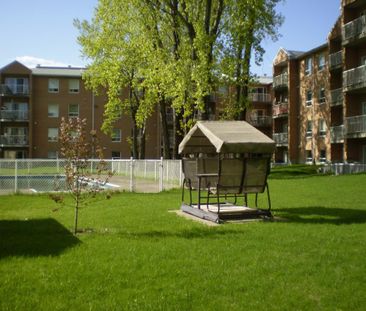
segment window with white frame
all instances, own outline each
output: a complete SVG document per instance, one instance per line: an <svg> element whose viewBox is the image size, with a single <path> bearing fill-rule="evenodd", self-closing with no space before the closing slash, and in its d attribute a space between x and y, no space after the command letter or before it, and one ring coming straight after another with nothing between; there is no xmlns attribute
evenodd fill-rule
<svg viewBox="0 0 366 311"><path fill-rule="evenodd" d="M310 120L308 120L306 126L306 137L311 137L312 135L312 121Z"/></svg>
<svg viewBox="0 0 366 311"><path fill-rule="evenodd" d="M326 102L325 92L325 88L323 87L321 87L319 91L319 103L322 104Z"/></svg>
<svg viewBox="0 0 366 311"><path fill-rule="evenodd" d="M325 149L321 149L319 152L319 160L321 163L325 163L326 161L326 151Z"/></svg>
<svg viewBox="0 0 366 311"><path fill-rule="evenodd" d="M312 104L312 92L311 90L307 90L306 93L306 106L311 106Z"/></svg>
<svg viewBox="0 0 366 311"><path fill-rule="evenodd" d="M79 117L79 104L69 104L69 107L68 116L72 118L75 117Z"/></svg>
<svg viewBox="0 0 366 311"><path fill-rule="evenodd" d="M54 104L48 104L48 117L56 118L59 117L59 106L60 105L52 103Z"/></svg>
<svg viewBox="0 0 366 311"><path fill-rule="evenodd" d="M112 133L111 138L112 142L121 142L121 129L114 128L112 131Z"/></svg>
<svg viewBox="0 0 366 311"><path fill-rule="evenodd" d="M321 136L325 136L326 134L326 123L324 119L320 119L319 122L319 135Z"/></svg>
<svg viewBox="0 0 366 311"><path fill-rule="evenodd" d="M311 163L313 160L312 150L306 150L306 161L307 163Z"/></svg>
<svg viewBox="0 0 366 311"><path fill-rule="evenodd" d="M58 93L59 91L59 79L50 78L48 81L48 92L51 93Z"/></svg>
<svg viewBox="0 0 366 311"><path fill-rule="evenodd" d="M71 79L68 81L69 89L69 93L79 93L80 85L80 81L77 79Z"/></svg>
<svg viewBox="0 0 366 311"><path fill-rule="evenodd" d="M58 152L54 150L49 150L48 153L47 157L49 158L47 159L57 159L58 157Z"/></svg>
<svg viewBox="0 0 366 311"><path fill-rule="evenodd" d="M48 141L51 142L57 142L58 140L58 128L48 128Z"/></svg>
<svg viewBox="0 0 366 311"><path fill-rule="evenodd" d="M318 56L318 70L320 71L324 69L325 67L325 57L324 53L320 54Z"/></svg>
<svg viewBox="0 0 366 311"><path fill-rule="evenodd" d="M305 59L305 75L310 75L312 72L312 59L313 58L309 57Z"/></svg>

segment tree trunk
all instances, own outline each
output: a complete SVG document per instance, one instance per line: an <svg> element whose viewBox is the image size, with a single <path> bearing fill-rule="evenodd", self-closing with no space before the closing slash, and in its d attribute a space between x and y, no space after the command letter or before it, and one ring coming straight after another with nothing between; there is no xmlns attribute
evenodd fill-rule
<svg viewBox="0 0 366 311"><path fill-rule="evenodd" d="M75 209L74 222L74 233L76 236L77 232L78 218L78 208L76 205Z"/></svg>
<svg viewBox="0 0 366 311"><path fill-rule="evenodd" d="M144 124L142 128L139 129L139 134L138 151L138 158L141 159L145 159L145 155L146 137L146 125Z"/></svg>
<svg viewBox="0 0 366 311"><path fill-rule="evenodd" d="M244 46L244 57L242 75L243 77L242 82L243 80L243 85L241 93L241 101L243 106L240 112L239 116L239 120L245 120L247 108L248 98L249 93L250 71L250 63L252 52L254 37L254 23L255 23L253 14L250 15L251 20L250 25L248 32L247 38L246 38Z"/></svg>
<svg viewBox="0 0 366 311"><path fill-rule="evenodd" d="M160 117L162 129L163 152L163 158L165 159L169 159L171 158L170 147L169 134L167 121L166 110L166 102L163 98L163 100L161 100L159 104L160 110Z"/></svg>
<svg viewBox="0 0 366 311"><path fill-rule="evenodd" d="M180 157L178 153L178 151L179 145L183 138L182 134L182 130L181 123L183 119L183 115L181 111L176 111L174 108L174 115L173 113L174 119L174 127L173 132L174 138L173 155L173 159L179 159Z"/></svg>

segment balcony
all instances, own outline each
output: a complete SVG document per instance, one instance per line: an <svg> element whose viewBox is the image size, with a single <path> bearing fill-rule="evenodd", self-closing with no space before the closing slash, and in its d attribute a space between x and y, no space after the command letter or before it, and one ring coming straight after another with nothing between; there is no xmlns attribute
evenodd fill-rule
<svg viewBox="0 0 366 311"><path fill-rule="evenodd" d="M272 112L273 117L276 118L286 116L288 115L288 103L280 103L273 105Z"/></svg>
<svg viewBox="0 0 366 311"><path fill-rule="evenodd" d="M358 115L360 116L355 116L346 118L347 137L352 138L359 138L366 137L366 115Z"/></svg>
<svg viewBox="0 0 366 311"><path fill-rule="evenodd" d="M255 117L251 117L249 121L251 125L252 125L255 127L270 127L272 124L272 117L270 116L259 116Z"/></svg>
<svg viewBox="0 0 366 311"><path fill-rule="evenodd" d="M366 65L363 65L356 68L351 69L344 72L343 73L343 87L344 91L347 91L358 90L366 87Z"/></svg>
<svg viewBox="0 0 366 311"><path fill-rule="evenodd" d="M335 89L330 91L330 97L331 101L330 102L330 106L335 106L342 105L343 103L343 92L342 88L338 88L340 89Z"/></svg>
<svg viewBox="0 0 366 311"><path fill-rule="evenodd" d="M288 133L286 132L282 132L284 133L274 133L273 135L273 139L275 142L277 146L283 146L288 145Z"/></svg>
<svg viewBox="0 0 366 311"><path fill-rule="evenodd" d="M344 141L345 134L345 130L344 125L340 125L338 126L334 126L330 128L331 143L343 143Z"/></svg>
<svg viewBox="0 0 366 311"><path fill-rule="evenodd" d="M287 88L288 86L288 73L284 73L279 75L278 75L273 78L273 88Z"/></svg>
<svg viewBox="0 0 366 311"><path fill-rule="evenodd" d="M343 44L345 45L353 41L358 39L363 38L366 36L366 16L362 16L348 23L343 26L342 31Z"/></svg>
<svg viewBox="0 0 366 311"><path fill-rule="evenodd" d="M28 121L28 117L29 117L28 111L20 110L0 110L0 121Z"/></svg>
<svg viewBox="0 0 366 311"><path fill-rule="evenodd" d="M0 84L0 96L28 96L29 94L29 88L28 84Z"/></svg>
<svg viewBox="0 0 366 311"><path fill-rule="evenodd" d="M262 93L253 93L249 94L249 100L253 102L257 102L270 103L271 101L271 96L270 94Z"/></svg>
<svg viewBox="0 0 366 311"><path fill-rule="evenodd" d="M332 70L338 69L342 67L342 51L340 51L329 55L329 69Z"/></svg>
<svg viewBox="0 0 366 311"><path fill-rule="evenodd" d="M1 135L0 138L0 145L3 146L28 146L29 142L28 141L28 137L24 135Z"/></svg>

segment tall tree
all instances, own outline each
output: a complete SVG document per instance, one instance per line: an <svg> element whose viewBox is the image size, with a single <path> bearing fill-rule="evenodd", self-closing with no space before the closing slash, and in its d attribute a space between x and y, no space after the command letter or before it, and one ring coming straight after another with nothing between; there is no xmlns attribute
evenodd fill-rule
<svg viewBox="0 0 366 311"><path fill-rule="evenodd" d="M225 77L230 77L229 83L235 87L235 94L234 107L230 110L233 118L241 120L244 120L249 101L248 100L249 87L252 80L250 69L250 63L253 58L258 65L262 62L262 58L265 51L262 46L263 40L268 37L275 42L279 37L278 29L282 24L283 20L283 16L276 12L276 5L284 0L228 0L230 4L224 18L224 30L220 39L223 47L222 60L221 67Z"/></svg>
<svg viewBox="0 0 366 311"><path fill-rule="evenodd" d="M105 113L106 118L104 129L110 128L119 108L128 109L135 124L143 129L146 120L156 108L160 115L164 146L164 157L176 157L179 142L184 132L191 127L196 119L208 119L210 111L210 95L216 88L220 79L225 75L236 88L235 118L244 118L250 74L250 62L253 52L258 62L263 52L261 42L266 36L277 37L277 29L281 22L281 16L275 12L275 6L280 0L129 0L100 0L95 15L90 23L85 21L75 23L80 31L79 41L84 55L92 61L86 74L87 82L96 90L101 86L108 88L108 100ZM174 144L170 146L169 132L166 111L170 105L174 110ZM123 87L130 87L130 97L124 101L119 101L118 92ZM137 136L133 135L133 141L137 141ZM143 97L136 96L143 91ZM173 154L169 153L173 146Z"/></svg>

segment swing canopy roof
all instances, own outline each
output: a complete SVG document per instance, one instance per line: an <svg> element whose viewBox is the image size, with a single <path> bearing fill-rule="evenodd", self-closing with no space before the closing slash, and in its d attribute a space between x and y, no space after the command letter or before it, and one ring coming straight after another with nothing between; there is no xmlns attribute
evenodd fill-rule
<svg viewBox="0 0 366 311"><path fill-rule="evenodd" d="M192 129L187 134L179 145L179 154L203 153L207 154L218 153L261 153L272 154L275 148L275 142L263 133L245 121L198 121Z"/></svg>

